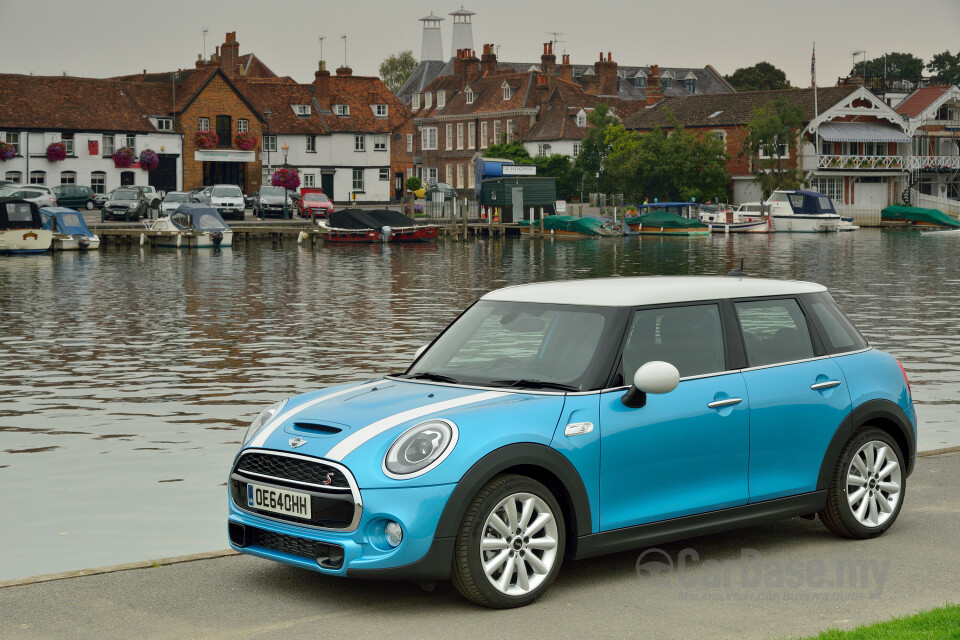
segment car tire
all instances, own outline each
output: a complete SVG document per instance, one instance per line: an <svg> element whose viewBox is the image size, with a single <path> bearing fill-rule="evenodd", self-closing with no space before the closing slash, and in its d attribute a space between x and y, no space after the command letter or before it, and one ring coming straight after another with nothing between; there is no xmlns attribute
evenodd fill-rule
<svg viewBox="0 0 960 640"><path fill-rule="evenodd" d="M902 507L906 486L906 471L902 453L895 439L881 429L866 425L855 432L844 446L831 477L825 508L819 514L820 519L829 530L841 537L863 539L879 536L893 525Z"/></svg>
<svg viewBox="0 0 960 640"><path fill-rule="evenodd" d="M85 204L85 206L86 210L90 211L94 209L95 208L95 204L93 200L87 200Z"/></svg>
<svg viewBox="0 0 960 640"><path fill-rule="evenodd" d="M455 587L465 598L483 606L502 609L524 606L536 600L547 590L559 571L565 551L565 529L564 514L555 496L542 484L528 477L517 475L502 475L493 479L480 490L468 506L457 535L451 573Z"/></svg>

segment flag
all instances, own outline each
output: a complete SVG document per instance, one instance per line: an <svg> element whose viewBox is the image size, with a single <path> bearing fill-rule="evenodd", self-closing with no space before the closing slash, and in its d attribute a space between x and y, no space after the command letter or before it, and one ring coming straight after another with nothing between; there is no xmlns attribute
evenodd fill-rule
<svg viewBox="0 0 960 640"><path fill-rule="evenodd" d="M813 45L813 49L811 61L811 79L812 87L816 88L816 83L815 60L815 42Z"/></svg>

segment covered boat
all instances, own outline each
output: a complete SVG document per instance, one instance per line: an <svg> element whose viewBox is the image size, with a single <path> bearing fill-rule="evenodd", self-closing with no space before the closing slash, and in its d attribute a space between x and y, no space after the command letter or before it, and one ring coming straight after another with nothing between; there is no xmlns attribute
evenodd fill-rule
<svg viewBox="0 0 960 640"><path fill-rule="evenodd" d="M775 229L779 232L830 232L837 231L842 219L835 209L833 201L827 196L819 192L799 190L776 190L765 203L769 208Z"/></svg>
<svg viewBox="0 0 960 640"><path fill-rule="evenodd" d="M329 214L328 219L317 222L324 240L336 242L355 242L366 243L389 242L421 242L436 239L440 233L435 225L418 225L416 221L399 212L385 209L370 210L352 209L346 209Z"/></svg>
<svg viewBox="0 0 960 640"><path fill-rule="evenodd" d="M746 209L742 207L734 208L729 205L722 204L720 205L702 205L699 215L700 221L707 225L709 231L713 233L772 233L774 229L769 214L761 207Z"/></svg>
<svg viewBox="0 0 960 640"><path fill-rule="evenodd" d="M624 219L625 223L632 232L642 235L708 236L710 231L706 224L699 220L699 204L694 202L666 202L662 203L645 203L638 208L638 215Z"/></svg>
<svg viewBox="0 0 960 640"><path fill-rule="evenodd" d="M44 228L53 232L52 249L57 250L94 250L100 247L100 238L89 229L81 213L75 210L63 207L45 207L40 209L40 213Z"/></svg>
<svg viewBox="0 0 960 640"><path fill-rule="evenodd" d="M612 225L596 218L578 218L573 216L555 215L543 217L543 226L544 234L553 236L575 238L607 236L618 236L622 234L619 225ZM528 220L521 220L518 224L522 235L530 233L532 223ZM540 221L533 221L534 229L539 229Z"/></svg>
<svg viewBox="0 0 960 640"><path fill-rule="evenodd" d="M898 205L893 205L885 208L881 211L882 221L887 222L898 222L920 226L933 227L939 227L960 228L960 222L940 210Z"/></svg>
<svg viewBox="0 0 960 640"><path fill-rule="evenodd" d="M206 204L184 203L168 216L161 217L149 224L146 234L154 239L154 245L160 247L217 248L231 247L233 232L214 207Z"/></svg>
<svg viewBox="0 0 960 640"><path fill-rule="evenodd" d="M53 233L44 228L37 204L29 201L17 198L0 198L0 254L21 254L42 253L51 248Z"/></svg>

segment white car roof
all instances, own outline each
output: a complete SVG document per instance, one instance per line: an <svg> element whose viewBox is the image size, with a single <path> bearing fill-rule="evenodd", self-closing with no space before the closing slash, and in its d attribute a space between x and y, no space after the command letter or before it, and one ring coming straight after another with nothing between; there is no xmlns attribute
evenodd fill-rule
<svg viewBox="0 0 960 640"><path fill-rule="evenodd" d="M486 293L481 299L486 300L584 305L589 306L635 306L727 298L741 298L823 292L827 290L824 286L809 282L725 276L647 276L643 277L621 277L549 282L512 286Z"/></svg>

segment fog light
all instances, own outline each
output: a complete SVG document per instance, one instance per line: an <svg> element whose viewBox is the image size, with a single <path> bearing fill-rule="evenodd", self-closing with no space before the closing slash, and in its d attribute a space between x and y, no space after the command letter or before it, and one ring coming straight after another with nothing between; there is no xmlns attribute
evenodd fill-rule
<svg viewBox="0 0 960 640"><path fill-rule="evenodd" d="M384 531L387 541L392 547L396 547L401 543L403 535L401 526L398 523L390 521L385 527Z"/></svg>

